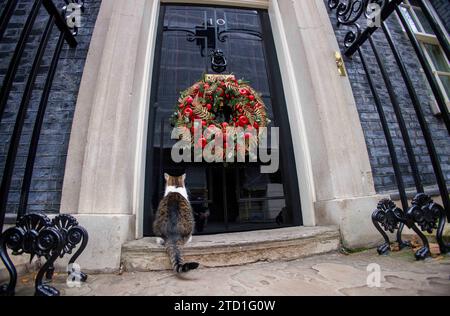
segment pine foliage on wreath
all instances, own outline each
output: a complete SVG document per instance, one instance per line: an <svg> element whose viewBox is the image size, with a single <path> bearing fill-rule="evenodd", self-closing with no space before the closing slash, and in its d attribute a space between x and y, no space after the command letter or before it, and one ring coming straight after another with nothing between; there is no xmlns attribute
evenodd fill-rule
<svg viewBox="0 0 450 316"><path fill-rule="evenodd" d="M255 91L245 80L236 80L234 76L205 76L202 79L186 90L182 92L178 101L178 105L171 119L173 127L183 127L191 131L191 141L193 146L199 145L205 147L207 140L203 137L199 140L199 144L194 144L194 130L201 127L195 124L195 122L201 120L201 124L202 132L208 128L215 127L221 129L224 134L225 144L228 140L226 133L234 130L240 127L247 133L254 132L258 135L259 129L263 127L267 127L270 123L265 106L260 94ZM246 152L248 152L250 142L246 142ZM251 138L245 135L246 140Z"/></svg>

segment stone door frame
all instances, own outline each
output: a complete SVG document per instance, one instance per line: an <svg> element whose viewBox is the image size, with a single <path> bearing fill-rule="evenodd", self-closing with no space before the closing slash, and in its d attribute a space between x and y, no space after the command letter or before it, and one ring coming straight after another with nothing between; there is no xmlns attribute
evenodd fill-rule
<svg viewBox="0 0 450 316"><path fill-rule="evenodd" d="M79 92L69 147L62 195L61 212L74 214L90 233L90 246L86 249L84 265L89 269L115 270L120 265L120 248L124 241L143 237L143 222L146 149L149 105L160 3L160 0L103 0L92 39ZM334 56L339 49L323 0L294 1L286 0L213 0L207 4L261 8L268 9L280 67L291 128L300 193L304 226L339 225L346 245L356 245L368 243L377 232L371 232L369 214L380 197L375 195L368 154L348 77L339 77ZM168 3L205 3L199 0L182 1L164 0ZM359 223L357 231L353 231L353 223Z"/></svg>

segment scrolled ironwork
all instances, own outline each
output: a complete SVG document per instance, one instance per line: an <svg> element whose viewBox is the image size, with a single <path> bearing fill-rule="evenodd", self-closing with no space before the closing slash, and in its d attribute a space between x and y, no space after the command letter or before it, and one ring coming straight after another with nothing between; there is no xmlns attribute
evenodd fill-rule
<svg viewBox="0 0 450 316"><path fill-rule="evenodd" d="M339 24L347 25L351 25L356 23L362 15L364 11L365 7L367 7L369 1L365 0L342 0L344 1L339 1L336 7L336 16Z"/></svg>
<svg viewBox="0 0 450 316"><path fill-rule="evenodd" d="M24 232L23 241L20 248L17 252L13 252L13 255L19 255L23 253L27 253L31 255L31 259L36 256L41 257L45 255L46 251L41 247L37 247L37 243L41 232L46 228L51 226L52 222L44 213L39 212L35 212L29 214L25 216L20 217L16 224L16 228L20 229ZM10 243L11 239L6 242Z"/></svg>
<svg viewBox="0 0 450 316"><path fill-rule="evenodd" d="M362 33L362 29L360 23L359 23L363 17L368 20L373 18L372 14L373 12L373 4L378 6L380 14L389 2L388 0L328 0L328 6L331 11L335 11L338 28L342 25L352 28L345 34L343 42L345 48L351 47L360 37Z"/></svg>
<svg viewBox="0 0 450 316"><path fill-rule="evenodd" d="M87 244L88 240L88 234L86 230L81 226L79 224L75 217L71 215L67 214L60 214L54 218L52 222L53 226L57 228L63 236L65 242L63 247L59 255L62 259L66 254L72 254L73 250L79 245L80 245L77 251L72 256L69 261L69 265L72 265L81 254L84 250ZM54 266L51 266L48 271L46 275L47 279L52 279L54 270ZM80 280L84 283L87 279L88 275L80 271ZM67 272L70 274L70 271Z"/></svg>
<svg viewBox="0 0 450 316"><path fill-rule="evenodd" d="M397 230L396 240L398 243L400 249L410 246L409 242L403 241L401 235L405 225L405 215L402 209L396 206L396 205L392 200L388 199L383 199L378 203L377 208L372 214L372 220L373 224L383 237L385 242L377 248L378 253L381 255L387 254L390 250L390 245L391 243L386 231L393 233Z"/></svg>
<svg viewBox="0 0 450 316"><path fill-rule="evenodd" d="M402 210L396 206L394 202L388 199L383 199L385 200L380 201L377 208L375 219L380 222L383 227L385 231L389 231L392 233L399 228L399 225L403 219L404 215Z"/></svg>
<svg viewBox="0 0 450 316"><path fill-rule="evenodd" d="M447 254L450 250L450 246L443 241L443 233L446 222L446 214L444 208L440 205L432 200L430 196L423 193L419 193L413 198L411 207L406 214L406 219L409 225L411 225L416 233L421 238L423 245L415 254L416 260L423 260L431 255L429 244L426 236L421 232L423 231L432 234L435 229L436 231L436 239L438 243L441 254ZM417 224L421 229L419 230L415 224Z"/></svg>
<svg viewBox="0 0 450 316"><path fill-rule="evenodd" d="M4 232L4 236L5 242L6 247L7 247L12 250L13 255L19 255L23 253L22 246L23 245L26 232L22 228L18 227L14 227Z"/></svg>
<svg viewBox="0 0 450 316"><path fill-rule="evenodd" d="M64 240L62 235L56 228L52 227L47 227L41 231L37 239L36 246L40 252L44 253L47 259L45 263L41 268L38 273L36 277L35 284L35 296L59 296L59 291L55 288L46 284L43 284L43 277L47 272L50 267L52 267L64 245Z"/></svg>
<svg viewBox="0 0 450 316"><path fill-rule="evenodd" d="M22 243L24 234L17 229L13 232L11 228L3 233L0 237L0 257L6 268L10 276L9 283L0 286L0 296L13 296L15 293L15 289L17 281L17 272L14 265L7 252L7 245L11 245L14 252L20 251L21 247L20 246Z"/></svg>
<svg viewBox="0 0 450 316"><path fill-rule="evenodd" d="M44 213L36 212L21 217L17 222L15 227L9 228L1 235L0 242L0 257L7 268L10 276L10 280L8 284L4 285L0 288L0 295L4 295L9 296L14 295L17 278L17 272L8 254L7 249L11 249L13 255L30 254L31 261L34 256L43 257L47 259L45 263L38 272L35 283L35 295L44 296L55 296L60 294L55 288L43 284L42 279L48 268L53 265L61 250L65 241L59 230L53 227L52 222Z"/></svg>
<svg viewBox="0 0 450 316"><path fill-rule="evenodd" d="M52 222L54 226L58 228L63 235L66 240L64 247L61 252L60 257L62 257L66 254L71 254L73 249L81 241L82 237L81 235L77 236L73 236L73 233L69 234L72 228L78 226L78 222L75 217L67 214L63 214L55 217Z"/></svg>
<svg viewBox="0 0 450 316"><path fill-rule="evenodd" d="M344 47L348 48L349 47L358 39L361 34L361 30L358 24L354 24L356 25L354 26L356 30L352 30L348 31L344 37Z"/></svg>
<svg viewBox="0 0 450 316"><path fill-rule="evenodd" d="M78 222L73 216L66 214L57 215L52 221L44 212L34 212L23 216L16 222L16 226L8 229L4 233L0 235L0 257L9 272L10 278L9 283L0 287L0 295L5 296L11 296L15 294L15 289L17 281L17 272L8 254L7 249L11 249L13 255L30 254L30 262L35 256L44 257L46 261L37 274L35 284L35 295L40 296L59 296L59 291L53 287L43 283L43 277L52 278L54 270L54 263L58 257L62 257L67 254L72 254L73 250L79 245L78 249L69 260L69 266L72 266L75 261L84 250L88 241L88 233ZM79 270L76 278L83 282L87 280L87 275ZM71 276L74 272L69 269L68 272Z"/></svg>
<svg viewBox="0 0 450 316"><path fill-rule="evenodd" d="M430 196L423 193L418 193L413 199L410 207L405 214L391 199L384 199L379 202L376 209L372 215L372 222L376 228L384 238L385 243L379 246L377 250L380 255L389 253L390 247L390 242L389 237L386 232L394 233L397 230L397 240L400 249L410 246L409 242L404 242L401 238L402 231L405 225L410 228L418 235L421 240L423 245L415 254L416 260L424 260L431 255L429 243L427 237L422 233L425 232L432 234L436 229L436 238L441 254L447 254L450 250L450 246L443 239L443 233L446 222L446 216L445 209L440 205L432 200Z"/></svg>
<svg viewBox="0 0 450 316"><path fill-rule="evenodd" d="M389 1L385 0L328 0L328 7L332 10L336 10L336 18L338 22L338 26L342 24L343 25L352 25L356 24L359 19L364 15L368 19L372 18L371 14L373 11L373 4L380 8L380 11L383 10Z"/></svg>

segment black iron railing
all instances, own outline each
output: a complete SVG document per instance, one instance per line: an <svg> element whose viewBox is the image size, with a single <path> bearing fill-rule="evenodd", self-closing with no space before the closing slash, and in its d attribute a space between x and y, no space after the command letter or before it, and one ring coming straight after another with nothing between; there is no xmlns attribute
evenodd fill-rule
<svg viewBox="0 0 450 316"><path fill-rule="evenodd" d="M372 216L373 222L378 231L383 235L386 242L377 249L380 254L386 254L390 248L390 240L385 231L397 232L397 240L401 249L409 244L402 241L401 234L405 225L414 230L422 238L423 246L416 254L416 259L423 259L430 255L429 245L427 239L421 231L426 231L430 233L437 229L437 239L442 253L450 252L450 247L444 243L442 236L445 222L450 220L450 201L445 179L430 129L421 106L420 101L401 55L385 21L390 16L395 13L398 17L407 34L412 46L423 69L441 112L441 117L449 133L450 131L450 122L448 109L442 92L419 44L412 30L399 6L403 0L328 0L329 9L335 10L338 26L346 26L350 28L344 38L345 55L350 58L356 53L359 55L371 93L372 93L391 159L402 208L398 207L392 200L385 199L380 202ZM382 51L384 55L392 53L408 92L417 120L422 131L437 183L442 201L443 207L432 201L430 196L425 194L412 144L399 102L386 66L374 41L372 36L377 29L381 29L389 45L391 52ZM379 70L390 100L405 148L417 193L411 204L409 204L402 173L386 114L372 74L373 69ZM447 57L449 56L449 43L426 3L418 1L424 13ZM380 24L369 26L363 30L358 23L363 19L372 18L370 5L378 5L380 9L378 18ZM367 56L361 48L367 41L375 58L375 65L369 65ZM348 62L356 62L354 59Z"/></svg>
<svg viewBox="0 0 450 316"><path fill-rule="evenodd" d="M14 255L29 254L33 256L45 257L46 261L38 273L35 284L36 294L48 296L59 295L59 291L42 282L44 276L51 280L53 273L53 265L56 259L72 252L79 245L78 249L70 260L70 264L74 263L86 246L88 239L88 235L85 229L79 225L76 219L69 215L58 215L52 220L43 212L36 212L26 213L33 169L44 117L58 62L65 42L72 48L77 47L76 34L78 29L68 27L66 14L71 15L66 9L76 7L82 11L84 5L83 1L73 1L65 0L66 6L60 11L51 0L34 0L30 5L30 11L17 42L0 90L0 124L3 118L16 76L37 17L43 13L43 7L49 16L39 42L20 102L10 105L17 109L16 117L8 148L0 186L0 257L9 272L10 278L9 283L0 287L0 295L14 295L17 278L17 272L7 252L8 247ZM55 25L59 32L56 46L48 69L33 128L21 190L19 207L15 226L3 231L9 194L20 141L36 79L42 63L44 55L49 50L49 41L54 35ZM0 44L17 6L18 0L7 0L0 18ZM81 281L85 281L87 276L81 272L70 269L68 274Z"/></svg>
<svg viewBox="0 0 450 316"><path fill-rule="evenodd" d="M60 34L47 76L39 107L34 129L28 157L26 170L23 181L21 192L19 212L18 216L24 215L27 204L29 190L36 151L42 124L42 118L44 114L53 80L56 70L56 66L65 40L72 48L77 45L74 30L68 27L62 15L51 0L37 0L32 3L30 12L21 32L2 84L0 92L0 123L2 120L5 110L17 72L35 21L43 6L49 14L48 21L40 39L40 43L34 58L31 70L28 77L22 99L18 107L16 119L10 141L5 164L2 175L2 181L0 187L0 229L3 229L4 221L15 161L16 161L18 147L37 74L43 58L43 56L47 49L49 40L55 25L57 26ZM0 27L0 42L15 8L18 2L14 0L9 0L5 7L2 17L3 18Z"/></svg>

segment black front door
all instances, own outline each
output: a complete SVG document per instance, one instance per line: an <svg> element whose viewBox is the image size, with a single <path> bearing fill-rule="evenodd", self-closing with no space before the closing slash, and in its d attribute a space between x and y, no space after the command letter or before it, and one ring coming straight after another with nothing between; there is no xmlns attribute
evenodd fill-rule
<svg viewBox="0 0 450 316"><path fill-rule="evenodd" d="M186 181L195 215L197 234L277 228L302 224L299 193L289 124L279 69L267 11L259 10L218 7L171 5L161 5L160 21L156 49L151 100L147 151L144 229L146 237L152 234L151 227L153 216L164 193L164 171L177 169L185 170L187 177ZM273 127L280 127L280 168L276 173L262 174L258 163L220 164L195 163L179 165L172 162L171 155L171 148L175 141L170 138L172 129L170 119L180 92L191 86L205 74L213 74L218 69L213 69L210 55L213 50L222 50L228 63L224 74L234 74L238 80L242 78L250 82L251 86L262 95Z"/></svg>

